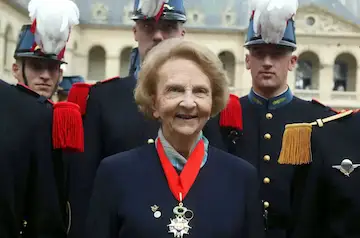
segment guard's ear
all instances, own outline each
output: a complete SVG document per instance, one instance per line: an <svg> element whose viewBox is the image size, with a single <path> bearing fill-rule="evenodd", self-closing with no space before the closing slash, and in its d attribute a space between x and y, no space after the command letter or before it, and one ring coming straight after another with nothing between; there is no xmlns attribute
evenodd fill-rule
<svg viewBox="0 0 360 238"><path fill-rule="evenodd" d="M12 74L15 79L18 79L16 80L20 83L23 83L24 80L22 78L21 68L21 64L18 62L16 62L12 64Z"/></svg>
<svg viewBox="0 0 360 238"><path fill-rule="evenodd" d="M132 28L132 30L134 35L134 39L137 43L138 42L137 31L137 30L136 26L137 28L136 23Z"/></svg>
<svg viewBox="0 0 360 238"><path fill-rule="evenodd" d="M249 70L250 70L251 66L250 65L250 55L248 54L247 53L245 57L246 69Z"/></svg>
<svg viewBox="0 0 360 238"><path fill-rule="evenodd" d="M298 58L296 55L292 55L290 59L288 69L289 71L293 71L295 68L297 64Z"/></svg>

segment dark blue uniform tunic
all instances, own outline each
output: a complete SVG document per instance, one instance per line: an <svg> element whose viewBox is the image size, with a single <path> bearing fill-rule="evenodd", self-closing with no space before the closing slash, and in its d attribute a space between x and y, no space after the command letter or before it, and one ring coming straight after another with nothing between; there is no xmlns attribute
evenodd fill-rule
<svg viewBox="0 0 360 238"><path fill-rule="evenodd" d="M170 218L174 218L173 208L179 204L170 190L154 145L146 145L142 147L114 155L103 160L99 168L95 182L93 194L90 205L86 238L146 238L150 237L163 238L173 237L167 226L170 222ZM240 238L261 238L263 234L263 228L261 208L259 200L257 176L255 168L246 162L238 158L210 146L208 152L208 157L207 161L200 171L196 180L184 200L184 206L193 211L194 216L190 223L191 228L188 235L183 237L210 238ZM151 207L157 205L162 214L159 218L155 218Z"/></svg>
<svg viewBox="0 0 360 238"><path fill-rule="evenodd" d="M0 238L9 238L27 237L36 238L66 238L65 207L61 195L63 191L61 178L63 169L56 164L61 162L52 148L52 109L47 107L29 92L23 91L0 80L0 175L0 186L1 190L0 197ZM25 219L27 227L22 227Z"/></svg>
<svg viewBox="0 0 360 238"><path fill-rule="evenodd" d="M343 161L346 159L350 160L353 166L360 165L360 148L358 138L360 134L360 114L356 113L349 117L327 123L321 128L314 128L312 135L312 163L308 166L297 166L296 169L302 171L299 175L298 181L302 181L306 183L305 189L303 193L305 197L302 204L299 222L295 234L294 238L315 238L319 237L334 238L351 238L360 237L360 231L359 227L360 223L360 167L355 168L348 176L343 173L339 170ZM303 190L302 184L298 183L296 188Z"/></svg>
<svg viewBox="0 0 360 238"><path fill-rule="evenodd" d="M230 128L221 128L220 132L216 128L219 118L216 118L207 125L208 129L213 131L208 137L210 144L216 144L221 146L225 143L228 151L248 161L258 169L261 184L260 187L260 194L264 208L265 225L267 228L267 238L284 238L290 235L293 228L293 215L294 209L297 210L297 204L292 204L292 191L291 187L293 182L294 170L293 166L287 165L281 165L277 162L280 152L282 144L282 137L286 124L298 122L311 122L319 118L334 114L330 109L320 104L302 100L292 95L291 91L289 90L282 94L268 100L261 97L251 91L249 95L240 98L243 117L243 131L238 131ZM222 135L223 140L219 141L218 133Z"/></svg>

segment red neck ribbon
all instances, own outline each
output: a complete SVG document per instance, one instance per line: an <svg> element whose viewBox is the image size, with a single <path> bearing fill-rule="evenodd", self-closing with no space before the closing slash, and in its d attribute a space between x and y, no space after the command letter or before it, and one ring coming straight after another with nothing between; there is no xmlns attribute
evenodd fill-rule
<svg viewBox="0 0 360 238"><path fill-rule="evenodd" d="M168 183L170 189L176 199L180 202L185 198L189 191L195 181L198 174L204 157L205 151L204 141L201 139L197 144L195 148L188 159L182 171L179 175L167 157L160 139L157 139L157 150L160 161Z"/></svg>

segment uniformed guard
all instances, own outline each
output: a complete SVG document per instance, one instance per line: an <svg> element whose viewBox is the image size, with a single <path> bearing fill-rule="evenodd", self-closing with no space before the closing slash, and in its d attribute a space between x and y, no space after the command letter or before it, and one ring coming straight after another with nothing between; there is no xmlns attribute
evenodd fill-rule
<svg viewBox="0 0 360 238"><path fill-rule="evenodd" d="M26 25L22 28L15 53L18 63L12 68L19 67L14 73L23 75L24 82L14 86L1 82L1 97L3 102L0 106L2 110L0 147L1 155L1 173L4 179L0 180L2 191L0 195L0 237L19 237L20 232L25 237L66 237L70 225L70 206L67 197L65 170L62 158L62 151L83 151L83 133L81 116L79 106L73 103L61 103L55 104L46 97L51 94L50 86L39 85L39 93L32 90L29 86L48 82L53 75L58 76L60 64L71 27L72 23L78 19L78 10L75 4L68 0L49 2L38 0L32 0L29 4L29 9L32 25ZM49 32L52 39L58 39L55 45L49 38ZM69 24L63 24L63 20ZM58 29L59 34L55 35Z"/></svg>
<svg viewBox="0 0 360 238"><path fill-rule="evenodd" d="M67 63L63 60L67 42L70 36L70 32L73 26L79 24L79 10L76 4L70 0L63 0L56 2L61 10L53 10L57 7L51 2L46 2L46 4L41 0L30 0L28 7L29 14L32 24L24 24L19 35L14 55L16 62L13 66L13 73L19 82L16 86L20 91L29 93L36 96L39 101L49 105L48 107L52 108L53 102L48 100L53 94L57 88L59 79L62 75L61 65ZM76 127L81 124L78 120L74 121L79 111L78 106L73 103L62 103L54 106L54 112L57 118L56 127L59 133L64 133L71 122L76 123ZM76 150L78 149L82 150L83 144L83 134L79 133L71 138L60 136L57 140L58 146L71 142Z"/></svg>
<svg viewBox="0 0 360 238"><path fill-rule="evenodd" d="M54 152L52 144L52 131L51 133L52 124L51 111L41 103L38 102L36 97L25 91L23 93L13 86L0 81L0 108L1 112L0 123L0 152L1 156L0 161L0 172L1 176L0 183L1 190L0 197L0 237L66 237L65 208L58 189L63 179L61 175L62 169L59 165L60 161L58 155Z"/></svg>
<svg viewBox="0 0 360 238"><path fill-rule="evenodd" d="M60 102L62 101L66 101L70 90L73 84L78 83L83 83L85 82L83 77L78 75L76 76L63 76L63 77L58 87L57 92L58 101Z"/></svg>
<svg viewBox="0 0 360 238"><path fill-rule="evenodd" d="M296 238L315 238L319 237L340 238L360 237L359 221L360 215L360 194L358 190L360 186L360 147L357 139L360 133L360 115L358 112L346 111L333 116L320 119L310 123L306 122L286 125L286 129L284 134L282 151L278 163L294 165L297 176L293 177L295 182L291 189L302 196L295 196L297 206L300 207L298 216L298 220L293 237Z"/></svg>
<svg viewBox="0 0 360 238"><path fill-rule="evenodd" d="M246 66L252 76L252 88L249 94L239 99L235 96L231 96L228 106L218 118L209 122L207 127L216 128L212 125L219 123L221 127L222 136L228 151L248 161L257 167L261 182L261 197L263 201L265 227L268 238L282 238L289 237L293 226L292 221L291 191L290 186L295 170L290 166L280 165L276 162L280 152L283 131L286 124L290 122L298 122L312 120L334 114L330 109L314 101L305 101L293 95L287 82L288 71L292 71L296 65L297 59L293 52L296 48L295 25L293 17L296 13L297 5L295 1L293 6L289 3L270 0L268 2L260 1L254 3L254 7L250 19L245 47L249 51L246 57ZM219 143L219 138L208 136L210 144Z"/></svg>
<svg viewBox="0 0 360 238"><path fill-rule="evenodd" d="M82 108L85 138L85 147L84 158L72 160L71 173L74 177L71 181L70 198L72 202L73 222L69 237L80 238L84 237L85 221L90 197L97 168L102 159L116 153L129 150L147 143L154 143L159 126L156 121L148 120L140 113L134 99L133 93L136 83L136 78L132 75L121 79L117 77L99 82L93 85L81 83L74 84L69 94L68 101L77 103ZM185 32L183 24L186 20L183 0L172 0L164 1L154 0L148 1L136 0L134 6L134 12L132 19L136 22L133 28L135 39L138 43L138 54L139 60L143 59L148 51L164 39L184 36Z"/></svg>

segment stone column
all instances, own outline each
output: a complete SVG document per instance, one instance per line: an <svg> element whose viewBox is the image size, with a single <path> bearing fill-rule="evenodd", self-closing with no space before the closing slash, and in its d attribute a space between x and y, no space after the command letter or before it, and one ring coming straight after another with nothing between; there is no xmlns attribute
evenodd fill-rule
<svg viewBox="0 0 360 238"><path fill-rule="evenodd" d="M355 80L356 80L355 84L356 96L358 102L360 99L360 65L357 65L356 73L356 77Z"/></svg>
<svg viewBox="0 0 360 238"><path fill-rule="evenodd" d="M241 60L235 59L235 68L234 83L233 87L237 88L242 86L242 85L244 81L243 75L244 67L244 62Z"/></svg>
<svg viewBox="0 0 360 238"><path fill-rule="evenodd" d="M2 58L7 56L5 56L5 52L3 52L5 41L4 37L5 37L3 33L0 33L0 57L1 55L0 60L0 76L3 76L4 70L4 58Z"/></svg>
<svg viewBox="0 0 360 238"><path fill-rule="evenodd" d="M295 80L296 70L295 67L293 71L289 71L288 73L287 80L289 86L291 90L294 90L295 86Z"/></svg>
<svg viewBox="0 0 360 238"><path fill-rule="evenodd" d="M74 75L74 71L75 67L74 65L72 49L66 49L64 57L64 61L68 63L64 66L65 68L63 73L64 75L65 76L70 75L68 76Z"/></svg>
<svg viewBox="0 0 360 238"><path fill-rule="evenodd" d="M119 76L120 68L120 57L117 55L112 55L108 54L106 60L105 72L106 78L112 78L118 76Z"/></svg>
<svg viewBox="0 0 360 238"><path fill-rule="evenodd" d="M334 83L333 78L333 64L325 63L327 64L323 64L321 70L320 68L319 77L319 84L320 100L323 101L329 101L331 100L331 96Z"/></svg>
<svg viewBox="0 0 360 238"><path fill-rule="evenodd" d="M7 57L6 61L6 65L3 65L4 72L3 70L3 72L5 81L6 81L13 84L17 83L17 80L13 77L12 72L12 65L15 61L14 57L13 57L16 46L16 41L10 38L7 42L7 48L6 55L2 52L5 58L6 57ZM1 48L4 49L4 48L5 47ZM2 61L4 61L3 58Z"/></svg>
<svg viewBox="0 0 360 238"><path fill-rule="evenodd" d="M74 54L73 53L72 64L72 74L75 75L80 75L84 77L85 81L88 80L88 76L89 70L88 71L89 66L89 62L88 55ZM103 79L99 79L97 80L101 80ZM91 82L89 83L93 83L95 82Z"/></svg>

